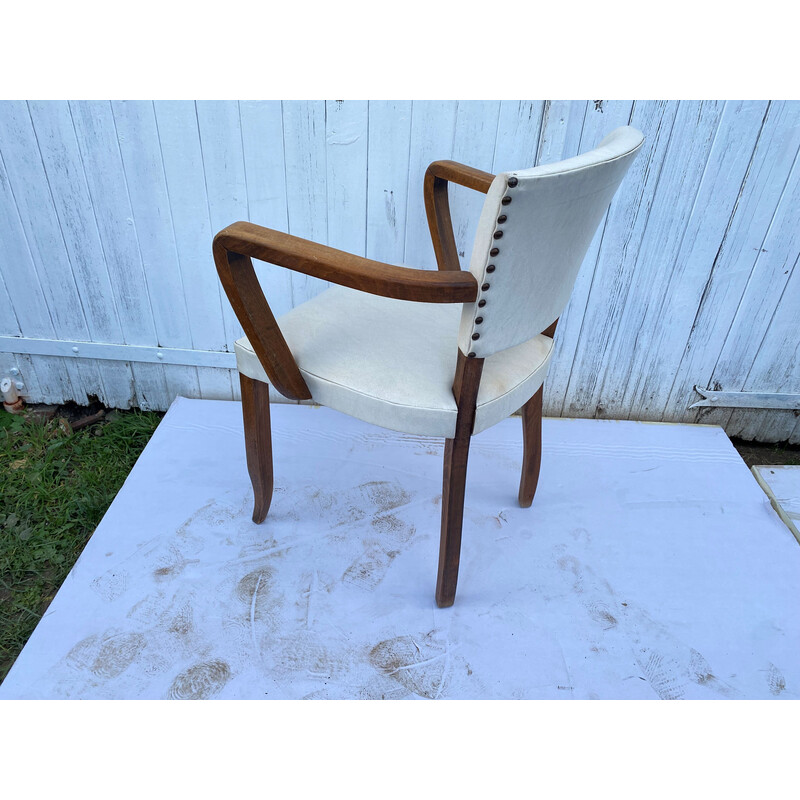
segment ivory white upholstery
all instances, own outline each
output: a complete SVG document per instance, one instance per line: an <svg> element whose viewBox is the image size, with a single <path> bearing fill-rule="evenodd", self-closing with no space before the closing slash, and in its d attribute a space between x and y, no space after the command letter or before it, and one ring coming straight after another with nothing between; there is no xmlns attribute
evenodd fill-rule
<svg viewBox="0 0 800 800"><path fill-rule="evenodd" d="M612 198L643 142L644 136L632 127L621 127L609 134L594 150L554 164L498 174L490 187L478 225L470 268L481 286L490 286L478 296L487 302L481 309L476 302L464 304L459 339L462 351L483 358L530 339L555 321L566 307L578 272L593 237ZM489 254L495 246L500 251L495 257ZM504 197L511 198L508 205L501 204ZM475 324L476 316L483 319L480 325ZM507 216L503 223L497 221L501 215ZM496 232L502 232L502 238L494 239ZM516 185L509 185L509 179L516 179Z"/></svg>
<svg viewBox="0 0 800 800"><path fill-rule="evenodd" d="M385 298L342 287L332 287L278 319L278 323L315 402L382 427L414 434L453 438L455 431L457 409L452 390L457 358L460 305L419 303ZM484 430L517 411L543 384L552 351L553 339L538 334L512 348L493 354L485 360L478 396L474 434ZM270 382L246 337L235 342L238 371L252 379Z"/></svg>

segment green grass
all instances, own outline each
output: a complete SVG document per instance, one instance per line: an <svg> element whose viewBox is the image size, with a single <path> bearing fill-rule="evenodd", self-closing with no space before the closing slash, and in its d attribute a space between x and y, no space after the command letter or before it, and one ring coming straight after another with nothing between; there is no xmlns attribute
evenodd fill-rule
<svg viewBox="0 0 800 800"><path fill-rule="evenodd" d="M73 432L64 420L55 419L45 424L0 410L0 677L2 681L124 481L163 415L150 412L118 412L111 420Z"/></svg>

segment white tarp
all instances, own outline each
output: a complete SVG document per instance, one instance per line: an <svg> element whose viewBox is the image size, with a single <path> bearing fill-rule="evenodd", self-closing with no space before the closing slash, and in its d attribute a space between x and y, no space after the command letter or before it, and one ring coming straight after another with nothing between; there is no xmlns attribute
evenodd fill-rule
<svg viewBox="0 0 800 800"><path fill-rule="evenodd" d="M439 533L443 441L393 433L321 408L274 404L272 411L276 490L269 516L260 527L250 521L252 494L246 470L239 403L177 399L168 413L0 689L1 698L609 698L795 698L800 684L800 548L720 428L589 420L545 419L542 475L532 509L519 509L516 500L521 460L521 421L513 417L472 439L459 587L455 607L439 610L433 601Z"/></svg>

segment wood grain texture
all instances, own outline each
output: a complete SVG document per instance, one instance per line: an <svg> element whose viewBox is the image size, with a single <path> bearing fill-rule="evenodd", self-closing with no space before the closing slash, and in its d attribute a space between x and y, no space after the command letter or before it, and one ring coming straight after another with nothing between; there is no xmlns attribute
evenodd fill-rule
<svg viewBox="0 0 800 800"><path fill-rule="evenodd" d="M769 412L691 409L694 384L766 392L793 385L794 351L775 332L800 312L792 282L798 221L795 166L800 140L800 104L796 101L699 102L623 101L319 101L129 102L0 102L0 273L10 305L5 325L25 336L68 341L152 342L168 347L230 351L239 327L217 280L208 245L214 232L240 218L392 265L435 269L437 262L427 225L422 179L430 162L456 160L489 174L560 160L594 147L612 129L631 122L647 139L593 240L560 325L543 401L545 415L600 416L718 423L739 434L779 441L799 435L796 418ZM176 395L238 398L240 384L227 371L205 367L154 366L10 354L40 399L86 402L89 395L117 403L157 407ZM324 288L328 281L259 261L254 268L276 317ZM482 195L454 183L447 192L459 266L467 264Z"/></svg>
<svg viewBox="0 0 800 800"><path fill-rule="evenodd" d="M268 384L254 380L240 373L241 395L246 459L250 478L254 493L253 522L259 524L267 517L273 495L274 481Z"/></svg>
<svg viewBox="0 0 800 800"><path fill-rule="evenodd" d="M468 358L459 349L453 392L458 408L455 437L446 440L444 452L442 508L439 560L435 597L437 605L442 608L453 606L455 599L459 569L467 469L470 441L474 424L476 403L484 359Z"/></svg>

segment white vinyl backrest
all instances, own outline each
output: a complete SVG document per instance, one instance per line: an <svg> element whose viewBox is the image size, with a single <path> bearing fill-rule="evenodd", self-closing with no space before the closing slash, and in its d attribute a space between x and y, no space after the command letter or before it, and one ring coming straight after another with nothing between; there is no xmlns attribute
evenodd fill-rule
<svg viewBox="0 0 800 800"><path fill-rule="evenodd" d="M464 304L458 345L463 353L483 358L531 339L551 325L562 313L568 302L579 270L596 231L615 193L644 140L642 133L630 126L613 130L593 151L553 164L497 174L489 189L478 225L470 267L480 286L478 302Z"/></svg>

